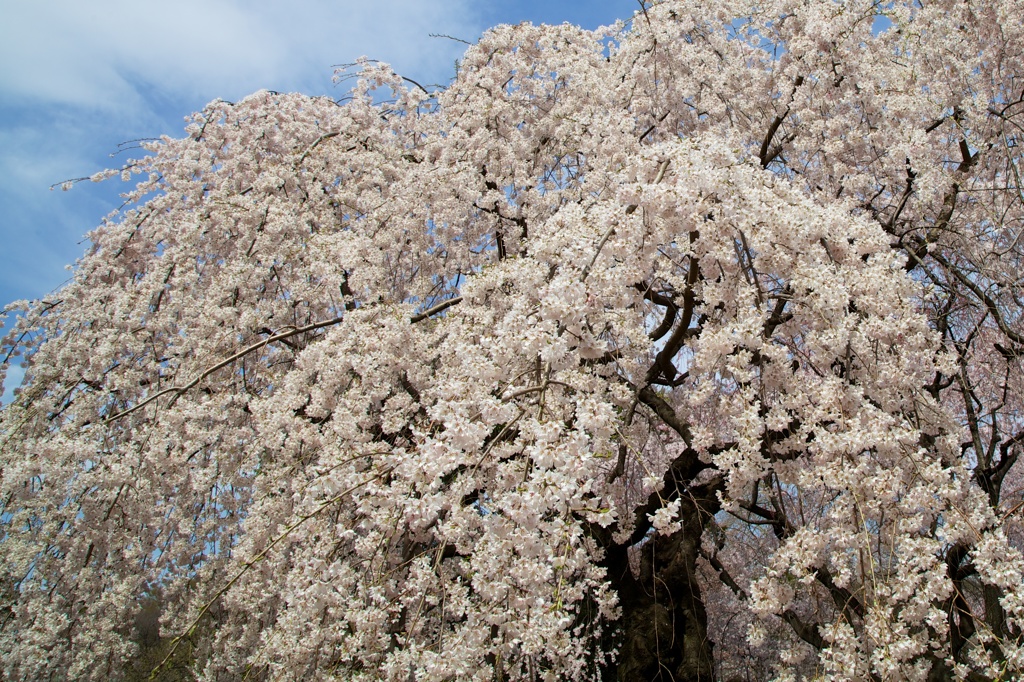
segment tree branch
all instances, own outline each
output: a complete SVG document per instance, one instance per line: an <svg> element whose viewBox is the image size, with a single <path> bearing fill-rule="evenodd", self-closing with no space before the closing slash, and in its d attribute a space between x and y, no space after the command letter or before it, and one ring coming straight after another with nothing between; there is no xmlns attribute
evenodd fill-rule
<svg viewBox="0 0 1024 682"><path fill-rule="evenodd" d="M254 351L259 349L273 342L279 341L299 334L340 323L344 318L340 316L329 320L315 323L271 336L236 353L207 369L190 382L180 387L172 387L159 392L130 408L105 419L102 423L107 424L126 416L142 408L151 402L167 394L175 394L175 398L188 391L209 375Z"/></svg>
<svg viewBox="0 0 1024 682"><path fill-rule="evenodd" d="M424 320L434 315L462 302L463 298L461 295L447 300L430 308L427 310L415 315L410 318L410 323L414 324Z"/></svg>

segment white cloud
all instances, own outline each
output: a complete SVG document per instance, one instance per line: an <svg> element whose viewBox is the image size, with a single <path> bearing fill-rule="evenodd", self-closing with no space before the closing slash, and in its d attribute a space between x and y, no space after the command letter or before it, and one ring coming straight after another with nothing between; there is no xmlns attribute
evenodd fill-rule
<svg viewBox="0 0 1024 682"><path fill-rule="evenodd" d="M103 133L104 123L109 117L90 111L54 113L51 107L32 114L4 120L0 131L0 205L3 209L0 219L0 307L14 298L42 296L69 277L64 268L84 252L83 235L96 226L104 215L118 205L118 183L107 183L103 186L87 183L71 192L49 191L53 183L91 173L104 165L117 165L106 155L119 139Z"/></svg>
<svg viewBox="0 0 1024 682"><path fill-rule="evenodd" d="M428 38L429 33L450 33L474 39L481 28L470 0L293 0L287 4L268 0L178 0L170 4L141 0L39 0L7 3L0 11L0 91L13 100L119 110L143 106L151 93L170 98L237 98L257 89L324 90L329 81L330 66L365 55L391 62L399 69L426 79L444 79L462 48L458 44Z"/></svg>

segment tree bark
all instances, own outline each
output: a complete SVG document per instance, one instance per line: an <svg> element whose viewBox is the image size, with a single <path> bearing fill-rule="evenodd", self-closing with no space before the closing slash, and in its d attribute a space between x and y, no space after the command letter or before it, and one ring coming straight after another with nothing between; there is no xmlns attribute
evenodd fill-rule
<svg viewBox="0 0 1024 682"><path fill-rule="evenodd" d="M609 576L617 586L623 611L618 638L619 652L614 676L607 676L620 682L658 681L671 682L707 682L713 679L713 645L708 636L706 610L696 569L703 529L718 508L717 484L686 489L682 492L680 511L681 528L672 535L649 534L637 547L642 555L637 575L630 568L625 548L609 553Z"/></svg>

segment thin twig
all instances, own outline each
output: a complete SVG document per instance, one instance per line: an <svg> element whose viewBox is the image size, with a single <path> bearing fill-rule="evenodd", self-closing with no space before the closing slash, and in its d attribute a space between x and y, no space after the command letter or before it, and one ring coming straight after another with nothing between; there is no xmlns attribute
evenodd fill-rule
<svg viewBox="0 0 1024 682"><path fill-rule="evenodd" d="M435 33L431 33L427 36L434 38L442 38L451 40L457 42L462 43L468 46L474 45L468 41L446 34Z"/></svg>

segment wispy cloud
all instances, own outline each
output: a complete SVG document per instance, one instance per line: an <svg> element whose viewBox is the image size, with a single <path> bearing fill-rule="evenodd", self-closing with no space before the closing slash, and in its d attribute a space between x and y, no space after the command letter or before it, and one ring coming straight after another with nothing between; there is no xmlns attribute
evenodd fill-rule
<svg viewBox="0 0 1024 682"><path fill-rule="evenodd" d="M258 89L322 89L329 80L329 66L365 55L393 62L397 68L416 71L419 77L439 77L461 51L457 45L429 39L428 33L454 33L474 38L481 28L470 0L378 0L374 2L294 0L286 5L270 0L180 0L170 4L136 0L45 0L9 4L3 9L0 36L0 90L9 101L27 101L122 111L151 105L147 94L155 90L169 98L236 98Z"/></svg>

